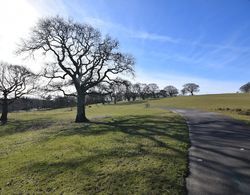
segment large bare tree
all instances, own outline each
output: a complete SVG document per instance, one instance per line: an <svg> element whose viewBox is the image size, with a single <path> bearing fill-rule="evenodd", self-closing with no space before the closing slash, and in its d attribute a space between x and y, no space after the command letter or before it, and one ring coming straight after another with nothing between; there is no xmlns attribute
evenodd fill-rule
<svg viewBox="0 0 250 195"><path fill-rule="evenodd" d="M78 122L87 122L88 120L85 113L85 98L89 90L100 83L108 82L112 81L115 76L121 73L126 73L133 74L134 59L131 55L122 53L119 50L119 42L108 36L103 38L100 32L91 26L86 24L81 24L70 20L66 20L58 16L42 19L39 21L32 31L29 39L24 40L18 52L29 52L32 54L37 51L42 51L46 55L52 55L54 63L47 65L44 72L44 76L51 79L50 86L62 91L66 95L75 95L77 98L77 113L75 121ZM74 86L74 92L68 93L66 90L70 88L70 86Z"/></svg>
<svg viewBox="0 0 250 195"><path fill-rule="evenodd" d="M35 90L35 85L37 76L25 67L17 65L12 65L7 63L1 62L0 65L0 90L1 94L0 103L2 107L2 114L0 119L2 123L6 123L8 118L7 116L8 114L8 105L12 103L17 99L27 94L29 94Z"/></svg>

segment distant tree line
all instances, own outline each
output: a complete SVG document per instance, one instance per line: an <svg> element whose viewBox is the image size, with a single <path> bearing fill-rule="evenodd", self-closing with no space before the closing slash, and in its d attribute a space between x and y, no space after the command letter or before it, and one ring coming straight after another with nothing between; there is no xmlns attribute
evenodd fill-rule
<svg viewBox="0 0 250 195"><path fill-rule="evenodd" d="M92 89L92 93L86 96L85 103L86 105L99 103L106 104L111 102L115 104L119 101L128 101L143 100L155 98L174 97L179 94L179 90L175 87L171 85L167 86L162 89L160 89L156 83L152 83L148 84L144 83L136 83L134 84L127 80L119 79L107 85L99 85ZM67 96L59 96L53 97L49 94L48 96L39 98L35 98L23 97L17 98L16 100L9 104L8 109L10 111L26 110L37 109L52 109L68 107L73 107L77 105L77 100L75 97ZM4 109L0 102L0 110ZM183 95L183 93L180 94Z"/></svg>
<svg viewBox="0 0 250 195"><path fill-rule="evenodd" d="M9 105L8 110L11 111L27 110L36 109L53 109L67 107L71 107L76 106L76 102L75 98L69 97L64 97L58 96L58 97L46 99L31 98L25 97L16 100L16 101ZM0 110L2 110L2 106L0 103Z"/></svg>

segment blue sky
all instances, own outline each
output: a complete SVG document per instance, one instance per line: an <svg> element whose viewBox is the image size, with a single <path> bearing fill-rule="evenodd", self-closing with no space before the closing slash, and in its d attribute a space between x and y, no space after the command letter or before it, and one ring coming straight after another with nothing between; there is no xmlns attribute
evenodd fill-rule
<svg viewBox="0 0 250 195"><path fill-rule="evenodd" d="M52 1L46 0L18 0L25 4L37 18L50 15L61 15L65 17L70 17L80 22L87 22L98 28L105 34L109 34L120 41L121 49L126 52L132 53L136 59L136 78L133 82L141 81L146 83L153 82L157 83L162 87L170 84L181 88L184 83L191 82L195 82L201 86L201 93L207 93L236 92L242 84L250 81L250 0L125 0L56 0Z"/></svg>

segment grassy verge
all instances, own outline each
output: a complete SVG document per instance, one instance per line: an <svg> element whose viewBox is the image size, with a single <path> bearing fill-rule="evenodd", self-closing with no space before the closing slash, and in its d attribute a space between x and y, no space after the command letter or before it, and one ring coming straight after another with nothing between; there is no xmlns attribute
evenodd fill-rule
<svg viewBox="0 0 250 195"><path fill-rule="evenodd" d="M245 121L245 122L250 123L250 94L242 94L238 93L240 94L222 94L208 95L186 96L170 98L166 98L158 100L154 100L150 101L150 105L157 107L167 107L184 108L188 108L199 109L208 111L219 112L223 114L228 115L234 118Z"/></svg>
<svg viewBox="0 0 250 195"><path fill-rule="evenodd" d="M17 113L10 113L10 123L0 127L0 194L26 193L33 194L42 193L63 194L144 194L184 194L184 177L187 171L188 132L184 120L177 115L157 108L146 108L144 103L140 104L122 105L109 105L105 106L95 105L88 108L87 113L93 122L88 124L77 124L73 123L75 112L68 109L62 109L47 111L41 111Z"/></svg>

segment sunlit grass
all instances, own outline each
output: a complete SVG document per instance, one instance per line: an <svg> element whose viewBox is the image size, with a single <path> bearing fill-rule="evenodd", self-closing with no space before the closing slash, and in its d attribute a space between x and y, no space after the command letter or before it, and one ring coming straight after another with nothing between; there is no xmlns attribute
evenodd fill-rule
<svg viewBox="0 0 250 195"><path fill-rule="evenodd" d="M145 103L125 105L93 105L87 108L87 114L93 123L85 124L74 124L75 110L69 108L45 111L21 112L11 113L9 124L0 127L0 194L27 193L33 194L42 193L58 194L62 193L69 194L94 194L98 193L103 194L180 194L184 193L184 178L187 171L187 150L189 145L187 128L183 119L177 115L158 108L146 108Z"/></svg>
<svg viewBox="0 0 250 195"><path fill-rule="evenodd" d="M238 94L218 94L212 95L182 96L171 98L166 98L158 100L150 101L150 105L157 107L164 107L187 108L191 108L204 110L223 113L223 114L228 115L237 119L243 120L247 122L250 122L250 115L246 115L247 111L250 111L250 96L249 92L248 94L236 93Z"/></svg>

